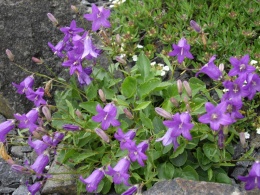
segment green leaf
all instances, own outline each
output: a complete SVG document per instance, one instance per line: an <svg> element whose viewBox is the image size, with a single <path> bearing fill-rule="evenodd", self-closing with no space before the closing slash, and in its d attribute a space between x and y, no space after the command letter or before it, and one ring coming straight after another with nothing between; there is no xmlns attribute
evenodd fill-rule
<svg viewBox="0 0 260 195"><path fill-rule="evenodd" d="M87 111L92 114L97 114L96 109L97 104L98 106L98 102L92 101L87 101L89 102L84 102L79 104L79 106Z"/></svg>
<svg viewBox="0 0 260 195"><path fill-rule="evenodd" d="M107 177L104 177L102 180L104 183L102 190L101 189L102 194L106 194L110 191L112 183L110 181Z"/></svg>
<svg viewBox="0 0 260 195"><path fill-rule="evenodd" d="M175 168L174 167L171 163L167 162L163 162L165 163L159 165L158 168L158 175L159 179L172 179L173 177Z"/></svg>
<svg viewBox="0 0 260 195"><path fill-rule="evenodd" d="M186 179L195 180L199 181L197 180L199 180L199 176L195 169L189 165L185 167L182 172L182 177Z"/></svg>
<svg viewBox="0 0 260 195"><path fill-rule="evenodd" d="M204 91L205 88L206 90L206 86L204 82L197 78L195 77L193 77L189 79L189 83L192 90L192 96L194 97L200 90Z"/></svg>
<svg viewBox="0 0 260 195"><path fill-rule="evenodd" d="M179 155L183 153L186 146L186 142L182 142L176 150L177 151L174 151L172 155L171 154L170 158L175 158Z"/></svg>
<svg viewBox="0 0 260 195"><path fill-rule="evenodd" d="M138 94L139 94L141 98L143 98L148 95L155 89L157 88L155 87L158 87L161 82L161 80L159 79L152 79L150 80L149 80L140 85L140 87L138 89Z"/></svg>
<svg viewBox="0 0 260 195"><path fill-rule="evenodd" d="M219 162L220 160L220 153L218 148L215 144L205 143L203 146L203 151L204 153L208 158L209 159L214 162Z"/></svg>
<svg viewBox="0 0 260 195"><path fill-rule="evenodd" d="M170 159L171 163L176 166L179 167L183 166L186 162L187 160L187 156L188 156L186 151L183 152L183 153L179 155L175 158Z"/></svg>
<svg viewBox="0 0 260 195"><path fill-rule="evenodd" d="M98 86L91 83L90 85L85 88L85 92L88 99L89 100L91 100L97 97Z"/></svg>
<svg viewBox="0 0 260 195"><path fill-rule="evenodd" d="M75 114L73 106L72 107L71 101L70 103L67 99L65 100L68 107L70 116L73 118L75 118Z"/></svg>
<svg viewBox="0 0 260 195"><path fill-rule="evenodd" d="M137 111L145 109L151 102L152 101L145 101L140 103L135 107L136 108L132 110Z"/></svg>
<svg viewBox="0 0 260 195"><path fill-rule="evenodd" d="M78 156L75 156L73 159L75 163L79 163L92 156L96 155L97 153L93 151L89 150L87 151L83 151L85 152L80 155Z"/></svg>
<svg viewBox="0 0 260 195"><path fill-rule="evenodd" d="M230 178L229 178L227 174L222 173L218 173L215 172L216 175L217 173L216 177L216 182L230 184L232 184L232 182Z"/></svg>
<svg viewBox="0 0 260 195"><path fill-rule="evenodd" d="M144 126L150 129L154 129L153 124L150 118L149 118L142 112L140 112L140 118L143 124L143 126Z"/></svg>
<svg viewBox="0 0 260 195"><path fill-rule="evenodd" d="M146 79L149 75L151 66L150 63L149 59L145 56L144 52L141 52L139 56L138 57L137 64L136 62L137 67L141 74L141 76L143 79L144 82Z"/></svg>
<svg viewBox="0 0 260 195"><path fill-rule="evenodd" d="M196 149L197 155L196 155L200 166L204 171L208 170L212 165L211 166L211 162L204 153L203 153L201 148L200 147Z"/></svg>
<svg viewBox="0 0 260 195"><path fill-rule="evenodd" d="M211 180L213 176L213 172L211 168L210 167L207 171L208 175L208 180L210 181Z"/></svg>
<svg viewBox="0 0 260 195"><path fill-rule="evenodd" d="M135 93L137 89L137 83L136 78L132 77L127 77L126 79L125 77L124 83L123 81L121 88L122 86L122 94L127 98L128 98L132 97Z"/></svg>

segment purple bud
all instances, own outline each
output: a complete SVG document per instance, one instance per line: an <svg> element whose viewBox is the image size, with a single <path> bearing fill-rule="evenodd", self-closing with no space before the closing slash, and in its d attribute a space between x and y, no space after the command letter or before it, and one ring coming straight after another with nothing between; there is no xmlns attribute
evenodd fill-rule
<svg viewBox="0 0 260 195"><path fill-rule="evenodd" d="M31 173L29 169L23 166L17 164L13 164L11 167L12 169L20 173L30 174Z"/></svg>
<svg viewBox="0 0 260 195"><path fill-rule="evenodd" d="M121 44L121 38L119 34L116 34L116 40L115 38L116 42L116 43Z"/></svg>
<svg viewBox="0 0 260 195"><path fill-rule="evenodd" d="M102 89L99 89L98 92L100 98L102 102L106 102L106 98L104 93Z"/></svg>
<svg viewBox="0 0 260 195"><path fill-rule="evenodd" d="M77 7L73 5L71 5L71 10L75 12L75 13L79 13L79 11Z"/></svg>
<svg viewBox="0 0 260 195"><path fill-rule="evenodd" d="M108 136L102 129L98 128L96 128L95 131L100 138L101 136L101 139L105 141L107 143L111 142L110 141L110 140Z"/></svg>
<svg viewBox="0 0 260 195"><path fill-rule="evenodd" d="M223 129L220 129L218 133L218 145L220 149L223 149L224 145L225 138L224 140L224 138Z"/></svg>
<svg viewBox="0 0 260 195"><path fill-rule="evenodd" d="M5 142L6 138L6 136L13 128L14 130L15 125L13 124L15 124L15 120L7 120L7 121L0 123L0 142Z"/></svg>
<svg viewBox="0 0 260 195"><path fill-rule="evenodd" d="M43 153L37 157L34 163L35 164L33 164L30 166L32 170L34 170L37 175L41 175L43 172L45 168L48 164L50 159L49 156L49 154L47 153Z"/></svg>
<svg viewBox="0 0 260 195"><path fill-rule="evenodd" d="M173 97L172 98L171 96L170 101L175 107L179 107L179 103L177 99Z"/></svg>
<svg viewBox="0 0 260 195"><path fill-rule="evenodd" d="M69 131L77 131L81 129L79 126L71 124L66 124L62 126L63 129Z"/></svg>
<svg viewBox="0 0 260 195"><path fill-rule="evenodd" d="M132 195L137 192L138 186L139 185L135 185L129 188L124 192L120 195Z"/></svg>
<svg viewBox="0 0 260 195"><path fill-rule="evenodd" d="M30 193L30 195L34 195L41 189L42 185L42 183L41 182L37 182L32 185L26 184L28 185L26 185L28 190Z"/></svg>
<svg viewBox="0 0 260 195"><path fill-rule="evenodd" d="M14 56L10 50L8 49L6 49L6 54L10 61L14 61Z"/></svg>
<svg viewBox="0 0 260 195"><path fill-rule="evenodd" d="M184 80L183 85L187 93L190 98L192 97L192 91L188 82L186 80L185 82Z"/></svg>
<svg viewBox="0 0 260 195"><path fill-rule="evenodd" d="M201 27L193 20L191 20L190 23L190 25L196 32L201 33Z"/></svg>
<svg viewBox="0 0 260 195"><path fill-rule="evenodd" d="M32 57L32 61L36 63L37 64L43 64L43 60L41 59L35 58L37 57Z"/></svg>
<svg viewBox="0 0 260 195"><path fill-rule="evenodd" d="M127 118L131 119L135 118L134 117L130 111L126 108L123 109L123 110Z"/></svg>
<svg viewBox="0 0 260 195"><path fill-rule="evenodd" d="M177 80L177 86L179 95L182 95L183 86L182 85L182 81L181 80Z"/></svg>
<svg viewBox="0 0 260 195"><path fill-rule="evenodd" d="M165 118L170 119L172 118L172 115L170 113L163 109L159 107L156 107L155 109L156 113Z"/></svg>
<svg viewBox="0 0 260 195"><path fill-rule="evenodd" d="M124 65L128 64L127 63L125 60L118 56L116 56L115 60Z"/></svg>
<svg viewBox="0 0 260 195"><path fill-rule="evenodd" d="M78 118L83 119L83 117L81 111L77 109L75 112L75 114L76 114Z"/></svg>
<svg viewBox="0 0 260 195"><path fill-rule="evenodd" d="M243 148L247 147L246 146L246 143L245 134L246 133L242 132L240 133L239 134L240 142Z"/></svg>
<svg viewBox="0 0 260 195"><path fill-rule="evenodd" d="M58 21L57 20L51 13L47 13L47 16L52 23L56 26L58 25Z"/></svg>
<svg viewBox="0 0 260 195"><path fill-rule="evenodd" d="M48 121L51 121L52 117L51 118L51 113L48 107L47 106L43 106L42 109L42 111L44 115Z"/></svg>

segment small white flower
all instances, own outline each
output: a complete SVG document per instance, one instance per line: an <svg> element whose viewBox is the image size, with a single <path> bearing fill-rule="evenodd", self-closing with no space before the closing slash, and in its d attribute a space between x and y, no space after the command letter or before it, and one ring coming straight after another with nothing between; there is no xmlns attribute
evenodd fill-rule
<svg viewBox="0 0 260 195"><path fill-rule="evenodd" d="M161 76L164 76L166 73L163 69L161 72Z"/></svg>
<svg viewBox="0 0 260 195"><path fill-rule="evenodd" d="M155 62L153 62L149 65L153 66L157 63Z"/></svg>
<svg viewBox="0 0 260 195"><path fill-rule="evenodd" d="M124 58L126 55L127 54L122 54L121 53L120 58Z"/></svg>
<svg viewBox="0 0 260 195"><path fill-rule="evenodd" d="M169 71L169 69L170 71L169 66L164 66L163 69L165 71Z"/></svg>
<svg viewBox="0 0 260 195"><path fill-rule="evenodd" d="M252 65L254 65L258 63L256 60L251 60L250 63Z"/></svg>
<svg viewBox="0 0 260 195"><path fill-rule="evenodd" d="M138 58L137 55L133 55L135 56L132 56L133 61L137 61Z"/></svg>
<svg viewBox="0 0 260 195"><path fill-rule="evenodd" d="M260 127L259 127L256 129L258 135L259 133L260 135Z"/></svg>
<svg viewBox="0 0 260 195"><path fill-rule="evenodd" d="M223 91L224 93L229 91L229 89L223 89Z"/></svg>
<svg viewBox="0 0 260 195"><path fill-rule="evenodd" d="M250 138L250 134L247 132L245 132L244 135L245 135L245 139L249 139Z"/></svg>
<svg viewBox="0 0 260 195"><path fill-rule="evenodd" d="M143 46L139 44L138 43L137 48L143 48Z"/></svg>
<svg viewBox="0 0 260 195"><path fill-rule="evenodd" d="M50 168L50 166L48 165L44 168L47 170L51 169Z"/></svg>

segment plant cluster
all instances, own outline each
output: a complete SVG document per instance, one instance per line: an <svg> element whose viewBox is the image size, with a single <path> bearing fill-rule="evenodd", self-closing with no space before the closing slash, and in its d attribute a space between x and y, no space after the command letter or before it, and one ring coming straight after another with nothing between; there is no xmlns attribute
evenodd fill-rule
<svg viewBox="0 0 260 195"><path fill-rule="evenodd" d="M0 124L0 137L2 156L14 169L22 173L35 174L39 180L32 185L28 184L28 189L32 195L40 189L46 179L50 179L51 175L45 173L45 167L50 163L50 154L58 155L58 161L76 170L79 175L78 194L82 191L108 193L113 186L117 193L130 195L151 187L157 181L179 177L188 179L226 183L231 183L228 173L229 167L235 165L232 155L234 154L233 143L239 135L242 122L254 123L258 125L259 121L255 121L243 112L246 106L252 106L249 101L258 101L255 97L260 90L260 78L255 67L243 47L238 47L229 33L225 33L226 40L221 42L222 36L216 35L217 39L207 39L217 27L215 15L203 16L205 8L218 11L220 17L237 5L233 4L201 3L194 4L187 1L156 1L127 1L123 4L114 8L113 20L109 21L110 10L92 4L92 13L83 15L85 19L92 22L92 32L77 27L75 19L68 27L61 27L60 30L64 35L63 39L55 45L48 43L53 52L63 61L62 66L66 67L71 77L69 84L61 78L50 78L45 88L33 89L34 75L29 76L18 84L13 83L18 93L23 94L36 105L26 114L15 114L13 119ZM16 127L23 129L20 134L29 135L28 143L38 155L34 163L27 162L23 165L16 164L4 150L7 133ZM250 156L254 147L237 160L256 160L248 176L241 176L237 179L245 181L247 190L253 189L260 178L259 168L260 162ZM50 93L50 85L55 82L64 86L64 90L55 92L55 105L49 105L44 98L44 94L48 97ZM104 49L116 60L106 69L99 65L99 57ZM173 75L178 68L193 75L189 80L175 79ZM236 20L247 21L246 17L235 18L232 13L225 24L230 26L230 31L237 26ZM98 48L93 42L93 35L101 36L104 47ZM239 37L239 41L248 41L244 45L258 44L254 38ZM231 56L227 66L222 63L215 65L215 60L226 61L226 55ZM205 22L209 25L202 27L190 17L196 15L196 21ZM58 22L52 14L48 14L49 19L58 27ZM173 10L177 10L176 21L170 18ZM7 54L10 60L14 62L14 57L8 49ZM257 60L256 46L252 48L252 54ZM197 13L191 8L192 4L203 13ZM245 23L256 30L257 24ZM212 46L215 41L220 45L217 49ZM32 59L37 63L44 63L41 59ZM241 48L235 54L233 47ZM187 26L181 21L188 21L188 31ZM207 86L205 82L210 80L211 84ZM252 8L252 14L258 11ZM178 22L184 25L173 25ZM167 48L172 44L172 50ZM207 76L199 78L202 74ZM254 0L249 7L254 5ZM226 44L230 45L223 49ZM212 23L213 27L208 27Z"/></svg>

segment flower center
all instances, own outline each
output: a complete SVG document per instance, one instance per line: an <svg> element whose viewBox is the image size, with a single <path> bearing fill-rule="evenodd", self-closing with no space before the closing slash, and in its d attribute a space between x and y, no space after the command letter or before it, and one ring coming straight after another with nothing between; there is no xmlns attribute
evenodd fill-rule
<svg viewBox="0 0 260 195"><path fill-rule="evenodd" d="M181 55L183 55L183 46L181 49Z"/></svg>
<svg viewBox="0 0 260 195"><path fill-rule="evenodd" d="M179 125L179 129L182 129L183 123L182 123L180 124Z"/></svg>
<svg viewBox="0 0 260 195"><path fill-rule="evenodd" d="M246 65L245 64L241 64L240 67L240 71L242 71L246 69Z"/></svg>
<svg viewBox="0 0 260 195"><path fill-rule="evenodd" d="M236 84L233 90L235 92L233 93L237 93L239 90L237 85Z"/></svg>
<svg viewBox="0 0 260 195"><path fill-rule="evenodd" d="M214 113L211 115L211 119L214 120L218 119L218 115L215 113Z"/></svg>

